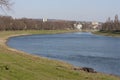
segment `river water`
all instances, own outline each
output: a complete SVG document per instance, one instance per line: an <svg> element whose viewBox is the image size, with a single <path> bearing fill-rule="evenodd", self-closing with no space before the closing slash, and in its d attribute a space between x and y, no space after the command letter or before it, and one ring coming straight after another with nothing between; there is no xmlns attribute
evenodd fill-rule
<svg viewBox="0 0 120 80"><path fill-rule="evenodd" d="M90 67L95 69L96 71L110 74L119 75L120 77L120 38L110 37L94 35L94 34L83 32L76 32L78 33L73 33L57 34L39 35L22 36L10 38L7 43L7 45L18 50L22 50L22 51L41 56L46 57L51 59L55 59L65 61L76 66L85 67Z"/></svg>

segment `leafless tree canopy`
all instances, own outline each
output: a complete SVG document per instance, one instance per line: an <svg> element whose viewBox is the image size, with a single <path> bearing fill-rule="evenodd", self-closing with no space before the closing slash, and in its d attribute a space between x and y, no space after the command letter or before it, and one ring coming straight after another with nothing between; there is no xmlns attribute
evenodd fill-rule
<svg viewBox="0 0 120 80"><path fill-rule="evenodd" d="M0 31L16 30L69 30L67 29L71 30L75 29L74 28L73 24L76 22L72 21L68 21L60 20L61 21L57 20L53 21L54 20L48 20L47 22L43 22L43 20L41 19L32 19L24 18L18 19L14 19L10 16L0 16Z"/></svg>
<svg viewBox="0 0 120 80"><path fill-rule="evenodd" d="M10 0L0 0L0 6L3 10L4 9L10 10L10 7L12 4Z"/></svg>
<svg viewBox="0 0 120 80"><path fill-rule="evenodd" d="M101 31L116 32L120 32L120 22L118 18L118 15L115 15L115 19L113 20L111 20L109 16L108 20L104 23L103 22L102 27Z"/></svg>

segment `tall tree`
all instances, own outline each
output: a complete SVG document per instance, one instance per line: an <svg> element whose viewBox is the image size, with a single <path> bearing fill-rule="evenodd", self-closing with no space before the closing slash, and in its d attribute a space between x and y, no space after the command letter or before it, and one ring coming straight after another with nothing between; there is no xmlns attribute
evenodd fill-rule
<svg viewBox="0 0 120 80"><path fill-rule="evenodd" d="M120 32L120 23L118 15L115 15L115 19L113 20L112 21L109 17L106 22L102 24L102 29L100 30L105 31L109 31L116 32Z"/></svg>
<svg viewBox="0 0 120 80"><path fill-rule="evenodd" d="M116 29L116 31L120 30L120 24L118 16L119 15L115 15L114 26Z"/></svg>
<svg viewBox="0 0 120 80"><path fill-rule="evenodd" d="M118 15L115 15L115 19L114 22L118 23L119 22Z"/></svg>

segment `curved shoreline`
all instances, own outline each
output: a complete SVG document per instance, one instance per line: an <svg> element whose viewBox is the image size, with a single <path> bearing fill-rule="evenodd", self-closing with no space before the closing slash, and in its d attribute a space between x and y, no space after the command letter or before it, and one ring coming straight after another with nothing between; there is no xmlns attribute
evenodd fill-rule
<svg viewBox="0 0 120 80"><path fill-rule="evenodd" d="M0 44L3 48L4 47L9 50L15 52L13 51L20 53L22 55L32 57L38 58L42 58L42 57L30 54L26 53L27 52L20 51L16 49L10 47L6 44L9 38L13 37L22 36L29 35L33 35L31 34L17 34L15 35L10 35L2 39L0 39ZM75 68L75 66L70 65L72 64L68 64L66 65L69 66L71 68ZM66 64L65 62L62 62L57 60L57 62L60 62L64 64L65 63ZM44 58L47 59L49 58ZM53 61L53 60L52 59L52 61Z"/></svg>
<svg viewBox="0 0 120 80"><path fill-rule="evenodd" d="M37 56L38 55L31 54L23 51L25 51L17 50L17 49L13 48L10 47L10 46L7 45L8 40L13 37L19 37L19 36L29 36L29 35L37 35L42 33L38 33L36 34L36 33L34 34L34 33L30 33L30 34L29 33L27 34L27 33L26 34L22 34L20 33L20 34L10 35L10 36L8 36L5 38L4 39L1 39L2 42L2 46L11 51L14 51L20 53L21 55L26 55L26 56L35 57L35 58L43 58L43 59L51 60L51 61L56 61L64 64L64 63L71 67L73 70L75 66L72 65L72 64L68 63L67 62L61 61L60 60L52 60L52 59L49 59L45 57ZM71 32L76 32L76 31L68 31L69 32L63 31L63 32L58 32L58 33L50 33L50 34L62 34L62 33L71 33ZM45 33L46 34L46 33ZM47 33L48 34L48 33ZM1 43L1 42L0 42ZM1 45L1 44L0 45Z"/></svg>
<svg viewBox="0 0 120 80"><path fill-rule="evenodd" d="M74 70L83 70L84 67L78 67L78 66L73 65L73 68ZM85 68L88 68L88 69L90 68L93 69L91 72L93 72L94 73L95 72L95 73L102 73L102 71L100 72L99 71L95 71L94 68L91 67L85 67ZM23 35L18 35L18 36L28 36L29 34L27 35L26 34L23 34ZM39 56L38 55L35 55L33 54L33 56L42 57L40 55ZM16 49L15 50L13 48L11 50L16 51L16 50L19 51L19 50ZM50 59L50 60L56 60L59 61L59 60L56 59ZM110 75L118 76L114 74L109 74ZM62 61L63 63L67 63L68 62ZM17 36L12 36L12 37L17 37ZM108 73L103 73L103 74L108 74ZM32 55L32 54L29 53L26 53ZM46 58L49 59L48 57L45 57ZM71 63L68 63L69 64L72 65ZM26 52L24 52L25 54ZM21 52L23 52L21 51ZM10 37L11 38L11 37ZM44 56L43 57L44 57ZM60 61L61 61L61 60ZM89 72L89 71L88 71Z"/></svg>
<svg viewBox="0 0 120 80"><path fill-rule="evenodd" d="M29 36L29 35L33 35L33 34L18 34L18 35L13 35L8 37L7 39L6 39L4 44L6 45L7 49L11 50L11 51L16 51L16 52L24 53L25 55L30 55L35 57L43 58L44 57L38 56L38 55L31 54L23 51L25 51L17 50L18 49L12 48L11 47L7 45L7 43L10 38L19 37L19 36ZM73 67L74 70L78 70L79 71L79 70L82 70L82 67L75 66L73 65L72 67ZM93 69L93 71L92 71L94 73L95 72L95 73L102 73L102 72L97 72L97 71L94 71L94 69L93 68L90 68ZM63 63L68 63L64 61L56 60L60 62L63 62ZM44 58L49 59L49 58L45 57ZM111 75L117 76L116 75L112 74ZM54 60L54 59L50 59L50 60ZM72 65L72 64L69 63L68 64ZM85 67L85 68L89 68L89 67ZM107 74L107 73L103 73L103 74ZM109 76L110 74L108 74ZM84 68L84 67L83 67Z"/></svg>
<svg viewBox="0 0 120 80"><path fill-rule="evenodd" d="M49 57L44 57L46 59L60 62L67 64L71 66L71 70L72 69L76 71L81 71L79 70L84 71L90 73L101 73L96 71L92 68L88 67L80 67L79 65L79 67L71 64L64 61L59 60L55 59L57 60L51 59L47 58ZM32 54L22 51L18 50L14 48L11 48L11 47L7 45L8 40L11 38L13 38L21 36L28 36L33 34L21 34L19 35L14 35L10 36L6 39L4 44L6 45L9 50L18 52L23 53L26 55L29 55L40 58L44 58L42 57L37 55Z"/></svg>
<svg viewBox="0 0 120 80"><path fill-rule="evenodd" d="M7 49L14 51L25 53L29 54L26 52L22 51L12 48L7 45L8 40L13 37L24 36L34 35L37 34L42 34L40 33L25 33L23 34L19 33L21 34L16 34L8 36L3 39L0 39L0 43L4 46L8 48ZM61 32L61 33L67 33L70 31L67 32L68 31L65 31ZM52 34L60 34L60 33L60 32L56 33L58 32L54 33L51 33ZM76 32L74 30L72 31L69 32ZM50 33L49 32L48 33L44 33L46 34ZM30 55L32 55L31 53Z"/></svg>

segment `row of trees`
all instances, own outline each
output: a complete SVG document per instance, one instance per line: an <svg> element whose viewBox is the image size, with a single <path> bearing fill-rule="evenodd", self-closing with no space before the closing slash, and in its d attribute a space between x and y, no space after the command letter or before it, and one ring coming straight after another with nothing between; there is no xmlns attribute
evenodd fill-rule
<svg viewBox="0 0 120 80"><path fill-rule="evenodd" d="M114 32L112 31L116 32L120 31L120 22L118 16L119 15L115 15L115 19L113 20L109 19L111 18L109 17L106 22L102 24L101 32L102 31L110 31Z"/></svg>
<svg viewBox="0 0 120 80"><path fill-rule="evenodd" d="M14 19L10 16L0 16L0 29L1 31L6 30L49 30L64 29L74 29L74 28L73 24L76 22L70 21L51 21L43 22L42 20L32 19L23 18L21 19ZM9 10L10 9L12 4L14 4L10 1L12 0L0 0L0 7L2 10L6 10L4 9Z"/></svg>
<svg viewBox="0 0 120 80"><path fill-rule="evenodd" d="M54 20L56 21L50 21L52 20L45 22L43 22L42 19L29 19L25 18L19 19L13 19L12 17L8 16L0 16L0 30L2 31L3 30L7 30L5 31L10 30L55 30L60 29L58 30L67 29L74 29L74 28L73 24L76 22L73 21L60 21Z"/></svg>

